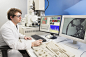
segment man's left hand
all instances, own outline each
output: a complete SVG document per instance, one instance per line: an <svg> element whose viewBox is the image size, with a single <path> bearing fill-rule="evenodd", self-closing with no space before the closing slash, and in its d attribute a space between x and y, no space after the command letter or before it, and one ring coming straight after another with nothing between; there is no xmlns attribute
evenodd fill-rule
<svg viewBox="0 0 86 57"><path fill-rule="evenodd" d="M32 40L32 38L30 37L26 37L25 35L24 39L27 40Z"/></svg>

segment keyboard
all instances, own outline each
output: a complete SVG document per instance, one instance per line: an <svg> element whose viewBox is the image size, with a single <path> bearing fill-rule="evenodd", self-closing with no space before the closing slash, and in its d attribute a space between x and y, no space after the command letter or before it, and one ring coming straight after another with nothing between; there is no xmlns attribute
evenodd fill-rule
<svg viewBox="0 0 86 57"><path fill-rule="evenodd" d="M47 42L45 41L47 40L42 37L37 35L31 35L32 38L36 40L41 39L44 41L42 42Z"/></svg>
<svg viewBox="0 0 86 57"><path fill-rule="evenodd" d="M40 46L34 47L33 46L33 51L37 57L74 57L76 56L72 53L68 51L68 50L61 46L61 44L56 43L52 41L46 43L42 43Z"/></svg>

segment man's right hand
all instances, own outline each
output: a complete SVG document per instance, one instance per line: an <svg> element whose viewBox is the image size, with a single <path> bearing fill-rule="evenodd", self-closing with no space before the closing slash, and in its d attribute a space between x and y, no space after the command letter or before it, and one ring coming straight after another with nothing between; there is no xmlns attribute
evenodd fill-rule
<svg viewBox="0 0 86 57"><path fill-rule="evenodd" d="M41 42L44 41L40 39L38 40L37 40L33 42L32 41L32 46L30 47L38 46L43 43Z"/></svg>

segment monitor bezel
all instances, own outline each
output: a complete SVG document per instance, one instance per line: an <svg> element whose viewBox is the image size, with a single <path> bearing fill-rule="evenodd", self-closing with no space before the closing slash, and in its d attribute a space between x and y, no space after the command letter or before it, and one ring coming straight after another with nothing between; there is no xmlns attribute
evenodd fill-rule
<svg viewBox="0 0 86 57"><path fill-rule="evenodd" d="M43 17L48 17L59 16L61 17L61 20L62 20L62 15L51 15L47 16L41 16L41 18ZM48 33L52 33L54 32L43 31L40 29L41 21L41 19L40 19L39 31L42 32ZM60 27L59 28L59 33L57 34L58 33L54 33L55 35L59 35L60 31ZM61 21L60 22L60 26L61 26Z"/></svg>
<svg viewBox="0 0 86 57"><path fill-rule="evenodd" d="M65 37L66 38L71 39L75 41L78 41L86 44L86 30L85 28L85 32L84 39L83 40L78 38L74 37L68 35L62 34L62 32L64 21L65 18L86 18L86 15L64 15L63 14L62 19L60 30L59 36Z"/></svg>

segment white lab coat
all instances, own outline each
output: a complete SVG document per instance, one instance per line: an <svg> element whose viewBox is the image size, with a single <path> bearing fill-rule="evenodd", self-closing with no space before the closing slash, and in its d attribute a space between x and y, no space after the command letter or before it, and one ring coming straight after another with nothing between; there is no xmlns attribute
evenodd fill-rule
<svg viewBox="0 0 86 57"><path fill-rule="evenodd" d="M4 38L3 39L10 48L21 50L30 49L31 47L31 42L27 42L29 43L19 41L19 38L24 38L25 35L20 34L18 31L18 30L14 24L10 19L9 21L8 21L1 27L0 31L1 37L0 38ZM18 25L17 24L17 26L18 26Z"/></svg>

